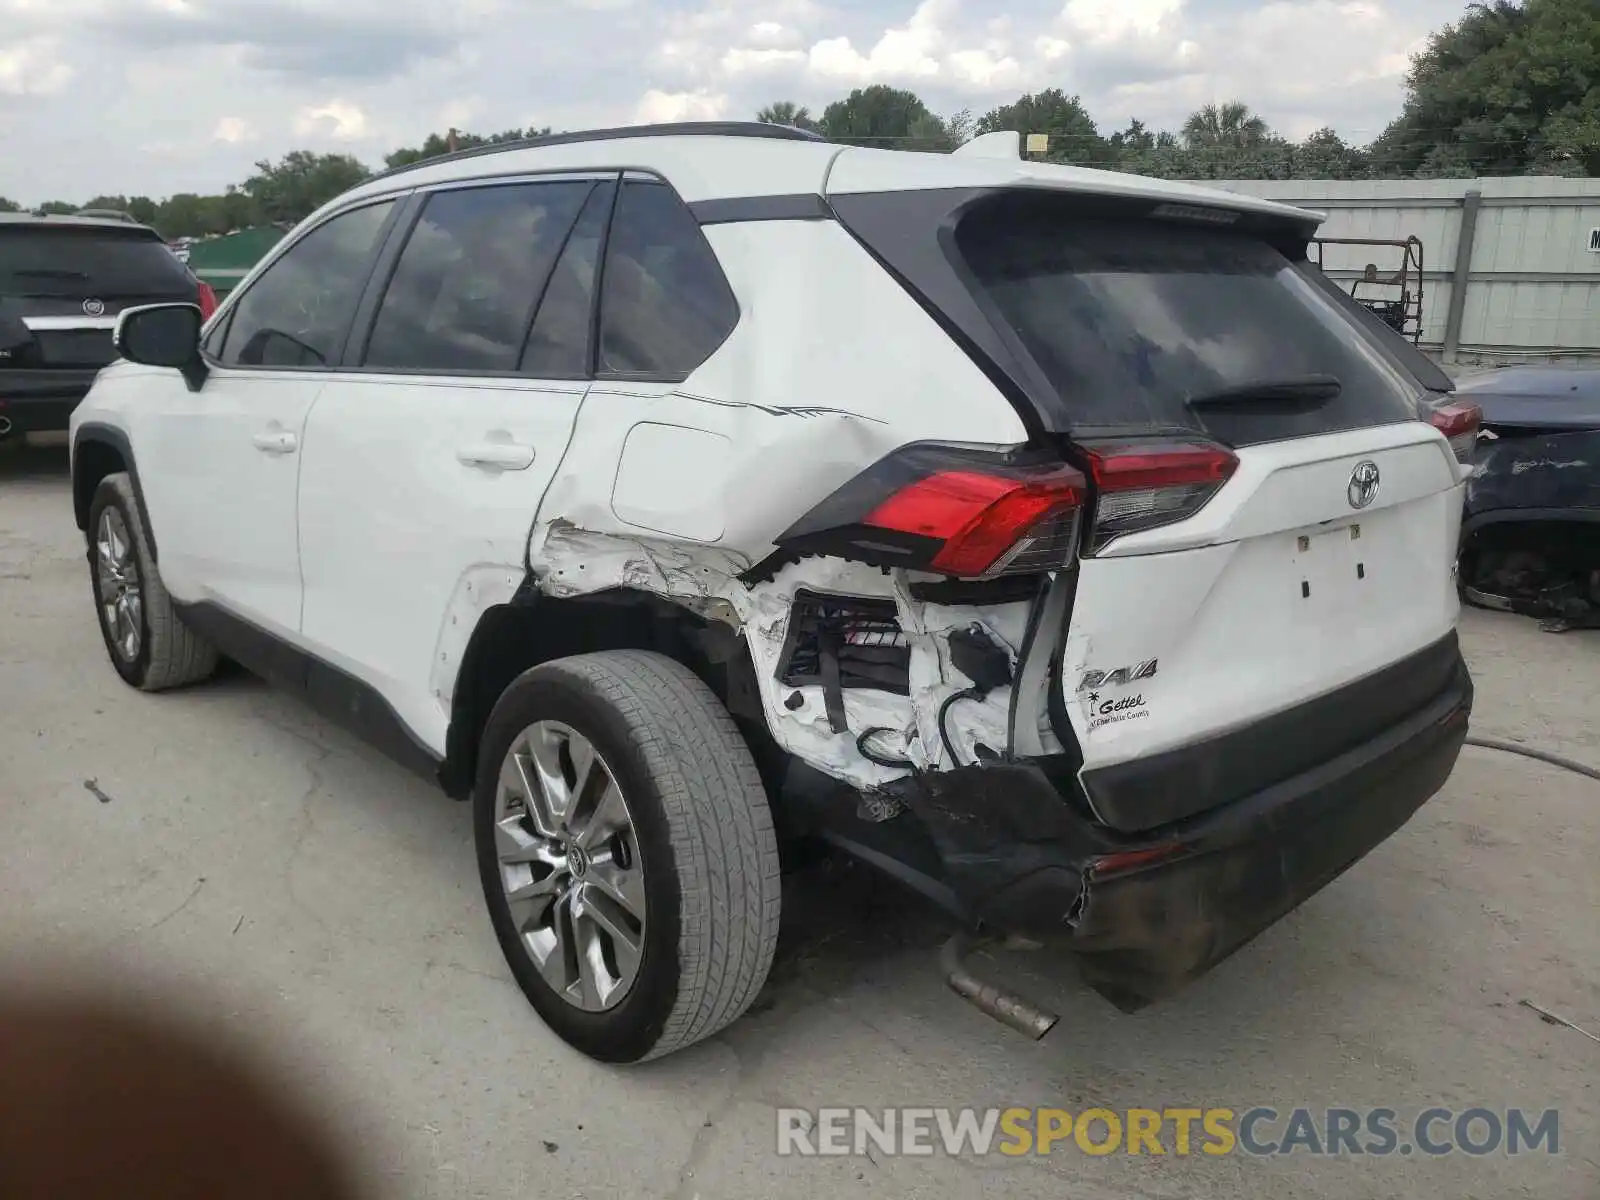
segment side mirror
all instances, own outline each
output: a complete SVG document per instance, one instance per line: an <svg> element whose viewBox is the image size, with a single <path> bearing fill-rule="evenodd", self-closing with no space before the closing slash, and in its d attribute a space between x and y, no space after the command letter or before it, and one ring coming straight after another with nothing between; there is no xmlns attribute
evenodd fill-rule
<svg viewBox="0 0 1600 1200"><path fill-rule="evenodd" d="M128 362L180 370L191 391L197 391L206 377L207 369L200 353L200 336L203 320L200 308L193 304L172 303L136 307L124 310L119 316L113 334L113 344L117 353Z"/></svg>

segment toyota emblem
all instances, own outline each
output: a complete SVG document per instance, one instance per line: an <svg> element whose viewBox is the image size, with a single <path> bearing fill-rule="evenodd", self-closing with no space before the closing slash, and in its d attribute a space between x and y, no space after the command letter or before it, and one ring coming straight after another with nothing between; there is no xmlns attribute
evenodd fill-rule
<svg viewBox="0 0 1600 1200"><path fill-rule="evenodd" d="M93 317L98 317L104 315L105 311L105 305L102 300L95 298L83 300L82 309L85 315Z"/></svg>
<svg viewBox="0 0 1600 1200"><path fill-rule="evenodd" d="M1356 465L1351 474L1347 490L1347 498L1352 508L1361 509L1370 505L1378 494L1380 485L1380 470L1375 462L1368 460Z"/></svg>

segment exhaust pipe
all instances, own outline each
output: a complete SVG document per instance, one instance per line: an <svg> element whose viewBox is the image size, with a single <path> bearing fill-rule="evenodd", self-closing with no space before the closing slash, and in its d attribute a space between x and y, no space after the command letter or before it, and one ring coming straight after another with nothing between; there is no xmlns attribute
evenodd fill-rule
<svg viewBox="0 0 1600 1200"><path fill-rule="evenodd" d="M1035 1005L1026 999L997 985L985 983L966 967L963 959L975 947L966 932L958 932L945 943L939 954L940 968L948 985L958 994L987 1015L1036 1041L1042 1039L1060 1019L1058 1015Z"/></svg>

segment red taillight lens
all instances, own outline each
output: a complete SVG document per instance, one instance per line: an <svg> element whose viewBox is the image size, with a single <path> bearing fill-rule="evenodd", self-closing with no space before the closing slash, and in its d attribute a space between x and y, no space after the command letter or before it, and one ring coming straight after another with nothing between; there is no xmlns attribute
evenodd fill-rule
<svg viewBox="0 0 1600 1200"><path fill-rule="evenodd" d="M203 320L208 320L215 312L218 306L218 298L212 286L204 281L198 281L197 286L198 304Z"/></svg>
<svg viewBox="0 0 1600 1200"><path fill-rule="evenodd" d="M1119 443L1091 443L1084 447L1098 495L1090 549L1101 548L1115 538L1184 520L1198 512L1231 477L1239 461L1231 451L1209 443L1177 441L1142 441Z"/></svg>
<svg viewBox="0 0 1600 1200"><path fill-rule="evenodd" d="M916 481L889 496L865 517L864 525L939 540L944 543L931 558L930 569L959 577L984 578L1010 573L1029 573L1057 568L1069 562L1076 547L1077 517L1086 495L1084 476L1073 468L1061 466L1022 475L994 474L973 470L945 470Z"/></svg>
<svg viewBox="0 0 1600 1200"><path fill-rule="evenodd" d="M1448 403L1431 409L1428 416L1429 422L1448 439L1458 461L1466 465L1472 461L1482 420L1482 410L1478 406L1465 403Z"/></svg>

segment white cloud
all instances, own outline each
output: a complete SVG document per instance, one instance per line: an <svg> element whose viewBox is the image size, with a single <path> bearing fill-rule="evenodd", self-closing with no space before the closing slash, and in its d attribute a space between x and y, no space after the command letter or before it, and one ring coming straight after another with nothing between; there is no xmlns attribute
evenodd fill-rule
<svg viewBox="0 0 1600 1200"><path fill-rule="evenodd" d="M1092 42L1107 43L1133 38L1155 38L1181 14L1185 6L1185 0L1068 0L1061 14L1064 25Z"/></svg>
<svg viewBox="0 0 1600 1200"><path fill-rule="evenodd" d="M229 116L218 119L212 134L212 140L229 143L242 143L254 140L257 135L253 126L243 118Z"/></svg>
<svg viewBox="0 0 1600 1200"><path fill-rule="evenodd" d="M730 75L754 74L803 65L807 62L806 52L795 50L744 48L728 49L720 61L720 69Z"/></svg>
<svg viewBox="0 0 1600 1200"><path fill-rule="evenodd" d="M480 133L531 125L576 129L650 120L747 117L772 101L789 100L818 112L853 88L882 83L914 90L934 112L984 111L1046 86L1079 94L1104 131L1138 117L1155 129L1175 129L1198 104L1239 97L1290 136L1326 124L1359 141L1370 140L1399 111L1407 59L1431 29L1460 16L1464 0L892 0L467 0L445 6L436 0L0 0L6 38L0 42L0 195L25 203L93 196L217 191L250 175L255 160L301 149L350 153L376 166L386 153L451 126Z"/></svg>
<svg viewBox="0 0 1600 1200"><path fill-rule="evenodd" d="M1023 68L1016 58L1004 54L998 55L986 49L956 51L948 56L948 64L957 80L981 91L1010 87L1020 89L1024 81Z"/></svg>
<svg viewBox="0 0 1600 1200"><path fill-rule="evenodd" d="M762 21L750 26L745 38L751 47L763 49L788 49L796 45L799 40L798 31L773 21Z"/></svg>
<svg viewBox="0 0 1600 1200"><path fill-rule="evenodd" d="M56 38L39 37L22 41L0 49L0 94L15 96L47 95L59 92L73 79L74 68L60 58L60 44Z"/></svg>
<svg viewBox="0 0 1600 1200"><path fill-rule="evenodd" d="M358 140L368 135L368 119L362 108L340 99L334 99L322 105L302 107L296 115L294 127L296 133L303 136L321 133L341 141Z"/></svg>
<svg viewBox="0 0 1600 1200"><path fill-rule="evenodd" d="M865 56L857 51L848 37L836 37L817 42L810 48L809 63L811 70L821 76L839 78L865 83L916 80L939 75L941 62L935 57L946 39L940 27L941 18L955 10L952 0L923 0L904 27L887 29Z"/></svg>
<svg viewBox="0 0 1600 1200"><path fill-rule="evenodd" d="M653 123L720 119L727 114L729 98L724 94L715 94L702 90L683 92L666 92L653 89L646 92L635 107L634 118L638 123Z"/></svg>

